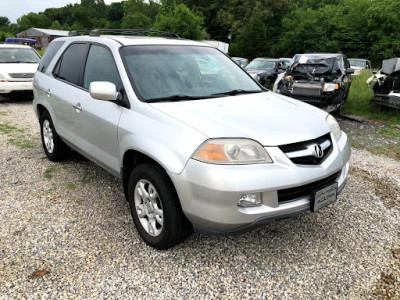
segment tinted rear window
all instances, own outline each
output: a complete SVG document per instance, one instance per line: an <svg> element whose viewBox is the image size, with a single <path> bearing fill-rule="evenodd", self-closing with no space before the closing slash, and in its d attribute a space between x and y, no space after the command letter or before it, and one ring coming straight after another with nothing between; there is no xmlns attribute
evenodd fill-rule
<svg viewBox="0 0 400 300"><path fill-rule="evenodd" d="M86 57L88 46L87 44L73 44L67 48L67 49L60 58L54 70L53 74L58 78L69 82L76 85L80 85L81 78L82 72Z"/></svg>
<svg viewBox="0 0 400 300"><path fill-rule="evenodd" d="M53 58L58 51L65 42L63 41L53 41L48 47L41 60L39 66L38 70L41 72L46 72L48 66L51 62Z"/></svg>

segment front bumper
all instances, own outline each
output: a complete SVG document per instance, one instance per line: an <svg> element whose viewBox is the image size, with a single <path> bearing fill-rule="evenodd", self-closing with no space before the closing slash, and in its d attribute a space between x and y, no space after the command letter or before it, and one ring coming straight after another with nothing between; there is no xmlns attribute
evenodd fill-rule
<svg viewBox="0 0 400 300"><path fill-rule="evenodd" d="M215 234L231 234L249 230L276 219L293 216L310 210L310 194L304 195L291 200L279 201L279 191L290 190L309 185L317 181L322 181L329 177L338 183L338 194L343 189L346 183L349 165L350 149L346 134L343 133L338 143L334 143L333 151L321 165L296 165L277 147L266 147L266 149L275 163L269 164L227 166L207 164L194 160L189 161L184 171L180 174L170 174L180 199L182 208L186 216L197 231ZM262 193L262 205L255 207L241 207L237 205L240 194L247 194L250 193Z"/></svg>
<svg viewBox="0 0 400 300"><path fill-rule="evenodd" d="M335 107L342 103L343 93L341 90L337 90L337 91L325 93L321 93L318 95L308 95L292 93L287 91L281 91L281 94L290 97L294 98L298 100L312 104L319 107L324 108L331 106Z"/></svg>
<svg viewBox="0 0 400 300"><path fill-rule="evenodd" d="M394 95L388 94L390 95L382 94L375 94L373 98L370 100L370 104L374 104L388 107L400 110L400 98L398 95L400 94Z"/></svg>
<svg viewBox="0 0 400 300"><path fill-rule="evenodd" d="M30 82L0 82L0 94L6 94L17 91L32 91L33 87L32 81L28 81Z"/></svg>

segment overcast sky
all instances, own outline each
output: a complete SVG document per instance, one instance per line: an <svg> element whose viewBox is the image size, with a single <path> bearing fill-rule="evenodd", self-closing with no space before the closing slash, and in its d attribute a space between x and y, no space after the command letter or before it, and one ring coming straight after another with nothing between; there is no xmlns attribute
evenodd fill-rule
<svg viewBox="0 0 400 300"><path fill-rule="evenodd" d="M43 12L46 8L62 7L68 4L80 3L80 0L0 0L0 16L8 17L11 23L16 23L16 20L22 16L31 12L36 12L34 13ZM123 0L105 0L105 4L109 4L113 2L120 2Z"/></svg>

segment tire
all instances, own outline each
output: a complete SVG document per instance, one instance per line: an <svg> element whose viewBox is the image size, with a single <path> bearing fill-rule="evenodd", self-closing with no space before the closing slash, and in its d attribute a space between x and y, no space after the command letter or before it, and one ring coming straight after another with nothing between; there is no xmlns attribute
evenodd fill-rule
<svg viewBox="0 0 400 300"><path fill-rule="evenodd" d="M48 112L44 111L40 116L39 120L41 132L41 138L44 151L48 159L55 162L65 160L68 156L70 152L70 148L62 141L55 130L53 122Z"/></svg>
<svg viewBox="0 0 400 300"><path fill-rule="evenodd" d="M128 191L128 199L130 206L132 216L136 227L143 240L149 245L159 250L170 248L184 241L191 232L191 225L184 215L179 202L177 194L173 185L165 171L160 167L153 163L143 163L134 168L129 178Z"/></svg>

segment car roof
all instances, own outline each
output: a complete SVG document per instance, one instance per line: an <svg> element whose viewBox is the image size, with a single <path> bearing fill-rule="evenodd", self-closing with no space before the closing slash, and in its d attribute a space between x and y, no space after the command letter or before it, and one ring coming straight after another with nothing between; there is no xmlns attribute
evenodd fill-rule
<svg viewBox="0 0 400 300"><path fill-rule="evenodd" d="M168 32L148 30L136 29L101 29L97 30L85 30L71 31L68 37L59 38L56 40L77 41L95 41L100 42L105 39L116 42L123 46L138 45L188 45L209 47L213 47L205 43L180 38L178 35ZM150 34L158 34L163 36L150 36ZM82 33L87 35L79 35Z"/></svg>

